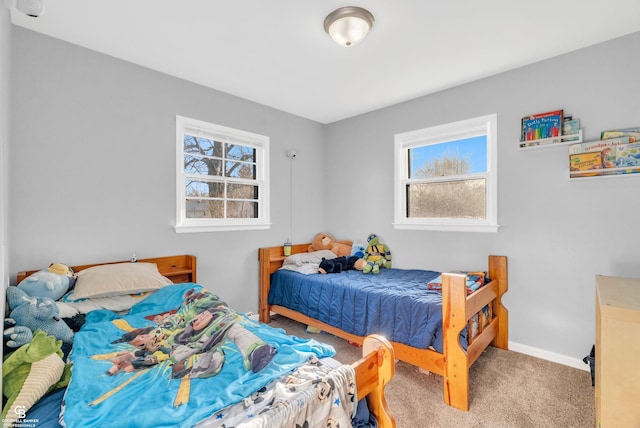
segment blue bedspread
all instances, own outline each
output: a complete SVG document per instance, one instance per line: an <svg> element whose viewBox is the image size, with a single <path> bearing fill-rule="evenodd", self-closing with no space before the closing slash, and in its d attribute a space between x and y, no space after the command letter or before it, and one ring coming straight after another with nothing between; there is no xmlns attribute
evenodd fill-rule
<svg viewBox="0 0 640 428"><path fill-rule="evenodd" d="M217 297L194 284L177 284L163 288L132 308L128 315L120 316L110 311L100 310L89 313L85 324L74 340L72 378L65 397L64 421L70 427L167 427L192 426L200 420L218 410L241 400L277 377L301 365L312 355L319 357L333 356L334 350L330 346L289 336L283 330L261 325L223 306L219 306ZM276 352L265 367L254 366L254 360L245 358L239 349L244 349L247 356L264 344L272 346ZM197 321L201 316L209 321L208 327L216 325L216 330L199 329L207 335L197 335ZM214 361L223 361L220 370L213 370ZM164 314L159 318L151 317L158 314ZM149 331L136 329L150 327ZM148 340L149 335L154 337L153 341Z"/></svg>
<svg viewBox="0 0 640 428"><path fill-rule="evenodd" d="M383 269L376 275L370 274L366 275L356 270L344 271L338 274L316 274L306 275L293 271L281 269L272 274L269 303L286 307L353 334L360 336L376 333L381 333L391 340L422 349L433 346L438 352L442 352L442 296L440 291L429 289L427 284L440 275L440 272L423 270ZM466 328L461 334L461 344L466 347Z"/></svg>

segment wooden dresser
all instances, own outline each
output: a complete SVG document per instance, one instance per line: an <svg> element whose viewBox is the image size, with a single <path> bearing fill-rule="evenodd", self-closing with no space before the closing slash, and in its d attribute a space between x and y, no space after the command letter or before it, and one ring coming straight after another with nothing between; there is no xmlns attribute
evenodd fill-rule
<svg viewBox="0 0 640 428"><path fill-rule="evenodd" d="M596 419L597 427L610 428L640 427L640 279L596 275L596 330L595 381Z"/></svg>

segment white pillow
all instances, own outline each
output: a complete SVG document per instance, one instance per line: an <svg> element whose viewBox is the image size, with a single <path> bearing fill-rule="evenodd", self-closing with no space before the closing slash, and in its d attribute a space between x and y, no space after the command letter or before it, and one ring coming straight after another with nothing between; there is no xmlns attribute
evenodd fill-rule
<svg viewBox="0 0 640 428"><path fill-rule="evenodd" d="M159 289L173 283L168 279L160 274L155 263L147 263L141 262L135 263L128 262L96 266L78 272L74 290L70 300L115 296L140 293Z"/></svg>
<svg viewBox="0 0 640 428"><path fill-rule="evenodd" d="M336 254L329 250L317 250L319 251L309 252L297 253L287 257L283 260L283 265L289 265L302 266L310 263L315 264L319 264L322 260L322 258L329 260L337 257Z"/></svg>

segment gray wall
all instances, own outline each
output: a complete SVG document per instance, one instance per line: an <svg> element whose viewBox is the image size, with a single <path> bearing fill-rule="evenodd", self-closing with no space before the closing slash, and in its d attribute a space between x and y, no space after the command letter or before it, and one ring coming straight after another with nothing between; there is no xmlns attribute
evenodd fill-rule
<svg viewBox="0 0 640 428"><path fill-rule="evenodd" d="M594 340L594 274L640 277L640 255L633 248L640 235L633 225L640 209L640 175L600 179L568 180L568 154L566 146L527 150L518 150L520 118L525 115L562 108L580 118L586 140L599 139L600 130L640 126L640 86L638 81L640 32L626 37L340 122L327 126L326 177L327 222L336 235L366 237L369 232L378 232L392 250L395 265L399 267L422 267L443 270L477 269L486 266L486 254L503 254L509 256L510 290L504 300L510 312L510 341L526 346L577 359L587 354ZM393 230L393 135L398 133L483 115L498 113L499 229L497 234L471 233L414 232ZM345 183L353 183L352 192L332 192L334 188L345 187Z"/></svg>
<svg viewBox="0 0 640 428"><path fill-rule="evenodd" d="M325 126L151 71L85 49L14 27L12 66L13 102L10 162L9 222L11 233L10 274L56 261L74 264L128 258L134 250L139 258L186 252L199 256L199 281L241 310L257 310L257 247L280 244L289 234L289 166L294 167L294 242L308 241L316 231L328 230L340 239L364 240L369 232L377 232L392 250L397 267L422 267L442 270L483 268L488 254L509 255L510 290L504 301L510 311L510 338L515 344L577 361L588 352L594 340L594 274L640 276L639 256L630 248L637 236L631 227L640 203L636 197L640 176L594 180L568 181L567 147L521 151L517 149L521 116L562 107L581 119L586 139L597 139L602 129L640 126L637 78L640 33L374 112ZM393 134L491 113L498 113L499 165L499 234L395 231L393 227ZM271 136L272 228L267 231L234 233L175 234L174 117L178 114ZM284 152L292 147L299 151L291 165Z"/></svg>
<svg viewBox="0 0 640 428"><path fill-rule="evenodd" d="M8 248L7 225L7 206L8 156L8 141L10 117L9 115L10 83L9 77L10 65L9 66L10 56L11 33L10 12L5 8L0 7L0 277L2 281L2 287L3 291L9 285L7 252ZM2 302L2 310L5 314L5 300L3 297ZM3 373L0 368L0 375Z"/></svg>
<svg viewBox="0 0 640 428"><path fill-rule="evenodd" d="M12 244L10 254L10 275L22 269L46 267L52 262L76 264L129 259L134 252L140 258L183 253L195 254L199 257L198 280L242 311L257 310L258 292L257 247L284 243L290 233L289 172L290 162L284 151L295 147L299 153L295 166L294 194L323 187L323 128L320 124L177 79L14 26L13 31L12 84L15 89L12 106L14 121L11 138L9 213ZM271 208L272 228L266 231L176 234L173 228L175 221L175 115L180 115L269 136L271 143ZM314 230L323 228L322 201L317 197L295 206L294 239L305 239Z"/></svg>

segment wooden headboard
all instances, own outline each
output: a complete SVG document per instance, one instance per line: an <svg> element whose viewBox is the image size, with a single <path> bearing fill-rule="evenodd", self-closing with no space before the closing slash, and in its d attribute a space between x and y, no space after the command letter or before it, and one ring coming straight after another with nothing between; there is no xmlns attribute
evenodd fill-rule
<svg viewBox="0 0 640 428"><path fill-rule="evenodd" d="M140 262L155 263L161 275L165 276L174 283L178 283L197 282L196 271L196 256L190 255L176 255L169 256L136 260ZM120 261L100 263L76 266L70 266L76 272L95 266L119 263L131 263L130 259L125 261ZM25 278L41 269L25 271L18 272L17 277L18 284Z"/></svg>

